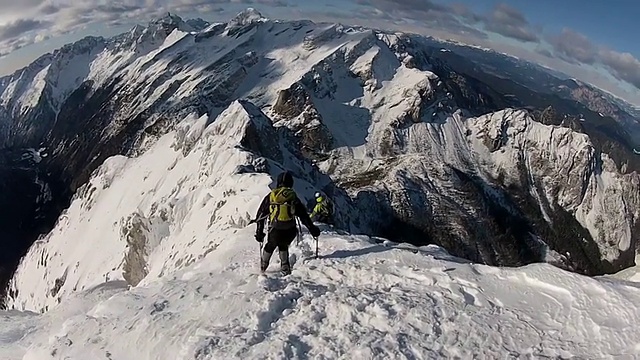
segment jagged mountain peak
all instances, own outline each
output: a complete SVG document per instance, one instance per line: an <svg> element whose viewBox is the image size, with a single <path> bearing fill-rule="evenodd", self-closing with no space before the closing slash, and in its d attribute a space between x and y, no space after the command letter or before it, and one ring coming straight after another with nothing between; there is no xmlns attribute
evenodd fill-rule
<svg viewBox="0 0 640 360"><path fill-rule="evenodd" d="M248 126L254 126L260 129L268 128L272 126L272 122L257 106L247 99L237 99L232 102L218 117L230 122L230 125L242 128Z"/></svg>
<svg viewBox="0 0 640 360"><path fill-rule="evenodd" d="M167 12L164 16L154 19L149 23L153 24L162 23L166 23L179 24L184 22L182 18L178 15L174 13L173 15L171 12Z"/></svg>
<svg viewBox="0 0 640 360"><path fill-rule="evenodd" d="M138 36L144 31L145 27L139 24L135 24L129 31L128 33L124 33L120 36L127 36L134 37Z"/></svg>
<svg viewBox="0 0 640 360"><path fill-rule="evenodd" d="M66 55L70 53L77 54L85 53L91 51L96 47L105 44L106 39L101 36L87 36L72 43L65 45L61 48L53 52L54 57Z"/></svg>
<svg viewBox="0 0 640 360"><path fill-rule="evenodd" d="M200 18L190 19L185 20L181 17L175 13L167 12L167 14L163 16L150 21L148 27L160 27L164 29L169 32L176 28L181 31L188 32L201 31L211 24L210 23Z"/></svg>
<svg viewBox="0 0 640 360"><path fill-rule="evenodd" d="M197 29L187 22L184 21L179 15L168 12L165 16L150 21L147 27L150 31L163 31L167 35L176 29L186 32L198 31L202 29Z"/></svg>
<svg viewBox="0 0 640 360"><path fill-rule="evenodd" d="M229 24L232 25L244 26L254 22L262 22L270 20L265 17L256 9L252 7L248 7L234 16L230 21Z"/></svg>
<svg viewBox="0 0 640 360"><path fill-rule="evenodd" d="M39 71L50 64L54 57L53 53L47 53L40 56L24 68L16 70L14 73L1 77L0 78L0 93L5 89L1 87L4 82L5 86L15 79L19 79L23 74L28 74L34 71Z"/></svg>
<svg viewBox="0 0 640 360"><path fill-rule="evenodd" d="M196 18L192 19L187 19L185 22L189 25L195 30L193 31L201 31L205 29L211 25L211 23L203 19L199 18Z"/></svg>
<svg viewBox="0 0 640 360"><path fill-rule="evenodd" d="M0 77L0 84L3 81L11 81L7 79L14 79L19 78L23 75L40 71L47 66L53 61L67 56L85 53L92 50L97 46L103 45L106 41L104 37L98 36L86 36L71 43L66 44L59 48L40 56L24 68L16 70L14 73L6 76Z"/></svg>

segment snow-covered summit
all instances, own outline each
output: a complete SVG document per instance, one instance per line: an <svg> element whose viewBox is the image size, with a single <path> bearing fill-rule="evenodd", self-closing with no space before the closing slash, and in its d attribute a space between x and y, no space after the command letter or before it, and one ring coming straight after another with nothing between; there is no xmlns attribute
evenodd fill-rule
<svg viewBox="0 0 640 360"><path fill-rule="evenodd" d="M250 7L240 12L229 21L229 25L243 26L255 22L262 22L270 20L265 17L255 8Z"/></svg>
<svg viewBox="0 0 640 360"><path fill-rule="evenodd" d="M8 359L75 359L98 358L155 360L198 359L326 358L330 359L495 358L634 358L640 356L640 335L638 331L640 291L633 283L606 279L593 279L569 273L545 264L532 265L519 269L504 269L465 263L449 256L435 246L418 248L379 244L371 239L325 231L320 240L320 259L314 259L314 241L305 233L300 244L292 247L293 272L287 280L273 274L263 279L256 275L258 246L252 238L252 229L240 229L215 245L215 249L182 270L164 276L148 284L128 290L124 282L112 280L78 293L44 315L15 311L4 313L0 321L0 357Z"/></svg>
<svg viewBox="0 0 640 360"><path fill-rule="evenodd" d="M200 31L204 29L211 24L199 18L197 19L191 19L184 21L181 17L176 14L169 13L164 16L157 19L152 20L147 27L155 27L162 28L167 34L171 33L175 29L185 32L195 32Z"/></svg>

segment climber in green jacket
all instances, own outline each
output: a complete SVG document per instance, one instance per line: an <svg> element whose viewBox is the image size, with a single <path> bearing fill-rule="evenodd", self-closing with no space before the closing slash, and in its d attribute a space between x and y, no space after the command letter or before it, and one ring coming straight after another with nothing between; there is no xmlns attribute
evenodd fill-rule
<svg viewBox="0 0 640 360"><path fill-rule="evenodd" d="M327 224L333 224L333 207L327 198L322 196L323 195L316 191L315 195L316 203L312 212L310 216L312 220L320 222Z"/></svg>

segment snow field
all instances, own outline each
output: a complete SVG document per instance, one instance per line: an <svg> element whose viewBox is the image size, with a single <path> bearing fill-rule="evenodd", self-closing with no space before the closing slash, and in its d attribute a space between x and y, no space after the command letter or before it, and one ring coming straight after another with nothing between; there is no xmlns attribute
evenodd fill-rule
<svg viewBox="0 0 640 360"><path fill-rule="evenodd" d="M96 290L75 294L70 301L45 314L28 317L36 326L21 326L19 322L12 322L14 341L25 327L33 330L18 342L30 347L24 354L24 359L308 359L323 358L327 359L544 358L632 358L640 353L640 334L636 331L640 313L635 305L640 298L640 290L635 286L605 279L599 280L568 273L546 264L528 266L521 269L501 269L466 263L446 255L441 248L385 245L362 236L341 235L325 228L320 238L320 259L314 259L314 242L305 230L301 245L292 245L291 257L295 259L292 275L283 279L278 273L279 262L275 256L266 277L258 274L258 247L251 227L238 231L202 260L184 269L146 285L127 290L118 282L106 283L102 299L91 296ZM20 352L15 346L1 349L0 354L12 354L18 360Z"/></svg>
<svg viewBox="0 0 640 360"><path fill-rule="evenodd" d="M634 358L640 354L638 284L607 278L587 278L539 263L518 269L502 269L468 263L451 257L438 247L415 248L326 229L320 239L321 259L313 259L313 242L306 233L302 244L291 247L295 264L291 277L258 276L258 245L253 239L253 227L245 227L281 166L302 167L281 142L272 159L266 160L246 149L248 130L275 131L268 123L236 101L210 124L210 118L190 116L138 158L114 157L106 161L45 239L36 243L25 258L11 284L16 293L8 304L22 311L4 312L0 318L0 359L311 359L554 358ZM327 116L326 126L336 134L338 150L372 166L392 119L397 119L421 101L419 90L432 91L433 74L403 67L385 47L375 46L356 59L351 70L371 76L367 90L352 91L359 82L335 71L336 101L351 108L351 125L345 126L328 102L316 100L315 106ZM569 163L588 145L583 137L551 136L557 129L532 123L524 115L509 110L474 119L448 118L445 123L417 123L400 133L415 153L437 148L453 164L463 163L468 148L480 152L485 171L509 169L524 143L534 141L542 152L547 146ZM339 51L362 45L369 33L338 34L332 26L301 25L304 31L291 30L291 24L273 24L263 28L283 36L272 49L256 48L262 57L233 95L251 97L257 106L274 103L278 90L287 88ZM172 99L183 100L204 78L200 71L265 33L254 30L236 38L221 40L213 58L209 48L191 46L191 36L176 31L160 49L120 60L133 65L121 71L136 83L164 75L177 52L190 50L185 66L193 77L181 85ZM463 144L463 119L477 135L484 129L497 138L503 121L509 119L509 142L504 152L489 153L478 138ZM602 175L588 183L596 203L606 197L601 188L615 188L613 179ZM90 67L91 74L104 81L109 65ZM623 250L629 246L623 227L614 245ZM297 187L312 195L314 187L297 178ZM602 209L586 203L583 218ZM188 73L167 74L166 85ZM414 162L415 173L427 174L419 160ZM348 168L351 164L347 156L338 159ZM117 59L103 52L104 61ZM319 89L329 86L318 79ZM277 254L271 261L277 271ZM537 197L549 197L542 190ZM60 92L71 85L61 84Z"/></svg>

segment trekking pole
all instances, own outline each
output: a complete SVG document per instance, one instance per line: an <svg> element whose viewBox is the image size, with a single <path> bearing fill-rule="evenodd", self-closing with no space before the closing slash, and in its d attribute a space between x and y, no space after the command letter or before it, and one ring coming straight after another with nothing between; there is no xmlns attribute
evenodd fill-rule
<svg viewBox="0 0 640 360"><path fill-rule="evenodd" d="M315 257L317 260L318 256L318 237L315 237L316 246L316 250Z"/></svg>
<svg viewBox="0 0 640 360"><path fill-rule="evenodd" d="M300 243L302 235L302 229L301 224L299 218L296 218L297 223L298 227L298 232L296 244L298 246L300 246Z"/></svg>

